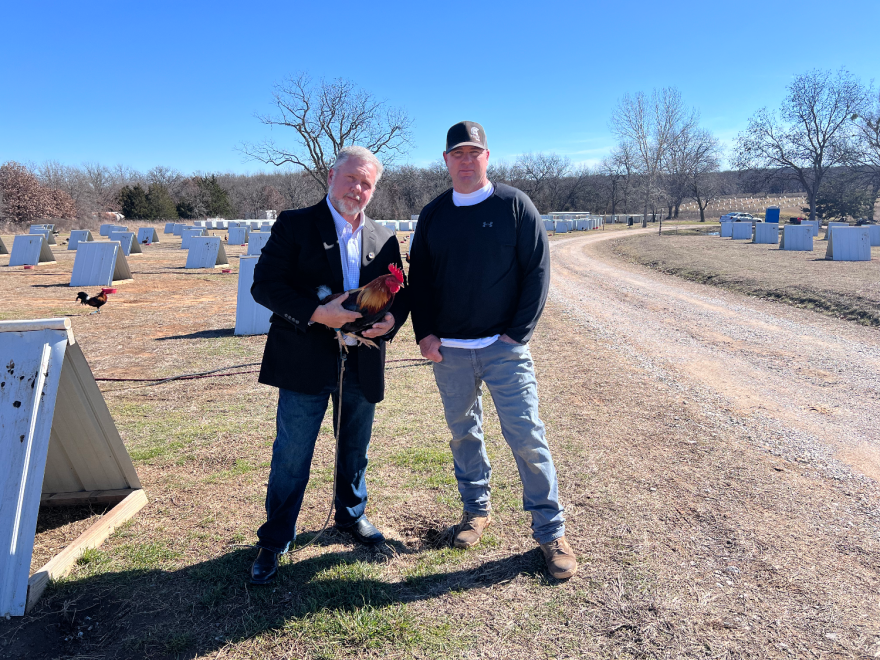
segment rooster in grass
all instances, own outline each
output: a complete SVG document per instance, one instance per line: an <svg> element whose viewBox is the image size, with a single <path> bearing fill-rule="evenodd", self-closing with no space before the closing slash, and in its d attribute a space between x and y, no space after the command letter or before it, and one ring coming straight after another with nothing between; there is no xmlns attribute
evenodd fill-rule
<svg viewBox="0 0 880 660"><path fill-rule="evenodd" d="M107 293L103 291L95 296L90 296L85 292L79 292L77 295L77 299L81 305L88 305L96 308L96 311L91 313L100 313L100 307L104 305L107 301Z"/></svg>
<svg viewBox="0 0 880 660"><path fill-rule="evenodd" d="M361 314L361 318L343 325L335 331L341 347L347 352L343 337L350 337L373 348L377 348L377 344L369 339L365 338L360 334L385 317L393 302L395 295L404 285L404 276L402 270L393 264L388 264L390 274L379 276L364 286L348 291L348 297L342 304L343 308ZM343 295L342 293L332 293L329 287L323 285L316 290L321 304L325 304Z"/></svg>

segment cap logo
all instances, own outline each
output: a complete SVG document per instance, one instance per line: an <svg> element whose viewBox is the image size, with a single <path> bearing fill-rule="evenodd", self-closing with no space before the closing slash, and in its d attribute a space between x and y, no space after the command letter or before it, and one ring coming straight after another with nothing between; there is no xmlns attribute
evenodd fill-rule
<svg viewBox="0 0 880 660"><path fill-rule="evenodd" d="M476 141L480 142L481 140L480 141L479 129L476 127L471 127L470 131L473 139Z"/></svg>

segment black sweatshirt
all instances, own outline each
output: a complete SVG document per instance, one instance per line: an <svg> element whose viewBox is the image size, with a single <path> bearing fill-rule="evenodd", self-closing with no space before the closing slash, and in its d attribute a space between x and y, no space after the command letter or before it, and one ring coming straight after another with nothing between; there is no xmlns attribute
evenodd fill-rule
<svg viewBox="0 0 880 660"><path fill-rule="evenodd" d="M530 339L546 302L550 277L549 245L540 215L528 195L510 186L496 183L494 192L489 198L476 205L458 207L453 204L451 188L434 199L421 212L410 252L409 283L412 319L417 342L428 335L453 339L477 339L504 333L523 344Z"/></svg>

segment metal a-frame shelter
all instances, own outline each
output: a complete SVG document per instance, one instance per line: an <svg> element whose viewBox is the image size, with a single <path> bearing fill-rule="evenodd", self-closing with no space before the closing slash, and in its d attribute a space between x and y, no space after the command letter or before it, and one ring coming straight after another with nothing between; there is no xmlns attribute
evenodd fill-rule
<svg viewBox="0 0 880 660"><path fill-rule="evenodd" d="M68 243L68 250L77 250L78 243L83 242L95 242L90 230L74 230L71 231Z"/></svg>
<svg viewBox="0 0 880 660"><path fill-rule="evenodd" d="M117 527L137 513L148 502L136 472L86 360L74 338L69 319L52 319L0 322L0 446L0 547L5 551L0 566L0 616L20 616L33 606L51 579L56 579L67 573L85 549L97 547ZM39 507L109 503L115 506L49 562L29 577Z"/></svg>
<svg viewBox="0 0 880 660"><path fill-rule="evenodd" d="M248 335L267 334L270 328L270 319L272 312L267 308L257 303L253 298L251 292L251 287L253 283L255 266L259 259L258 255L240 256L239 276L237 294L236 317L234 335Z"/></svg>
<svg viewBox="0 0 880 660"><path fill-rule="evenodd" d="M134 232L129 232L111 232L107 238L111 241L118 241L120 244L122 249L123 255L127 257L132 255L143 254L143 251L140 244L136 239Z"/></svg>
<svg viewBox="0 0 880 660"><path fill-rule="evenodd" d="M140 244L151 244L160 242L156 229L152 227L143 227L138 229L137 236L137 242Z"/></svg>
<svg viewBox="0 0 880 660"><path fill-rule="evenodd" d="M2 237L0 237L0 255L5 254L9 254L9 251L2 239Z"/></svg>
<svg viewBox="0 0 880 660"><path fill-rule="evenodd" d="M57 242L53 233L50 229L42 227L33 226L29 228L29 234L40 234L44 236L48 245L57 245Z"/></svg>
<svg viewBox="0 0 880 660"><path fill-rule="evenodd" d="M228 259L226 253L219 236L193 236L189 238L189 245L186 264L186 269L199 268L206 268L225 267L229 265Z"/></svg>
<svg viewBox="0 0 880 660"><path fill-rule="evenodd" d="M93 286L108 286L132 280L132 275L120 243L116 241L104 242L80 243L77 251L71 276L70 286L74 287Z"/></svg>
<svg viewBox="0 0 880 660"><path fill-rule="evenodd" d="M28 234L15 236L8 266L14 266L29 265L33 266L41 264L45 264L56 263L54 256L43 234Z"/></svg>

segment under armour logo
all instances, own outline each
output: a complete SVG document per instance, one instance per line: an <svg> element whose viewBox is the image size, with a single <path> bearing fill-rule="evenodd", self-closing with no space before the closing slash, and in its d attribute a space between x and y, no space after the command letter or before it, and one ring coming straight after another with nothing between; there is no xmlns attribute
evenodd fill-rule
<svg viewBox="0 0 880 660"><path fill-rule="evenodd" d="M493 225L493 223L491 222L483 222L483 227L490 227L490 229Z"/></svg>

